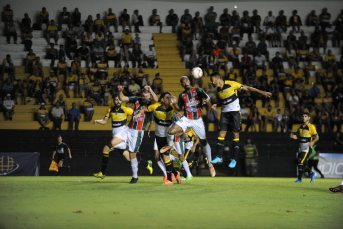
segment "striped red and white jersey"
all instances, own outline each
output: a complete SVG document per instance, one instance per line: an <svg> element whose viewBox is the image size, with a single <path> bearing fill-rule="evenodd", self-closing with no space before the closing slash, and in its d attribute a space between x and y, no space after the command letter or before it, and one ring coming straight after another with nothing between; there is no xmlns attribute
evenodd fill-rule
<svg viewBox="0 0 343 229"><path fill-rule="evenodd" d="M188 118L188 119L195 120L200 119L202 114L202 103L203 103L202 99L208 99L209 97L202 88L194 87L189 90L190 91L185 91L180 94L179 97L178 104L179 108L184 107L184 116Z"/></svg>
<svg viewBox="0 0 343 229"><path fill-rule="evenodd" d="M148 122L150 121L150 118L151 112L148 112L144 113L135 121L134 122L132 118L129 125L129 128L140 131L145 130ZM129 103L133 103L135 107L134 108L134 114L132 115L136 115L141 109L147 108L150 104L151 106L151 101L149 100L146 104L142 105L142 103L141 99L135 96L131 96L133 97L129 97Z"/></svg>

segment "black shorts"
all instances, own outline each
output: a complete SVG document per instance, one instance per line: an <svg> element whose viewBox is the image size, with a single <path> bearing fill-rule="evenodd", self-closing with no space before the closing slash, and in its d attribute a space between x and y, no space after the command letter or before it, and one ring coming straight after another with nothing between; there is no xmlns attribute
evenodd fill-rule
<svg viewBox="0 0 343 229"><path fill-rule="evenodd" d="M238 132L240 131L241 115L240 111L233 111L229 112L222 112L221 115L220 122L219 127L220 125L220 131L231 131Z"/></svg>
<svg viewBox="0 0 343 229"><path fill-rule="evenodd" d="M168 145L167 141L167 137L161 137L155 136L156 141L158 149L159 150L163 147ZM170 151L168 151L164 153L165 155L169 155Z"/></svg>
<svg viewBox="0 0 343 229"><path fill-rule="evenodd" d="M302 152L298 153L298 165L307 165L308 163L308 158L312 151L312 149L313 148L309 147L309 152Z"/></svg>
<svg viewBox="0 0 343 229"><path fill-rule="evenodd" d="M57 162L62 161L64 161L65 157L66 159L66 154L64 153L57 153Z"/></svg>

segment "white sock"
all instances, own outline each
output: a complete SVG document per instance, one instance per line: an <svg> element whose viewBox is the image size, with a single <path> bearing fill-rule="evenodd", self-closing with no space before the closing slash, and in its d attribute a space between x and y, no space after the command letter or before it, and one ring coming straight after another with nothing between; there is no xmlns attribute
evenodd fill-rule
<svg viewBox="0 0 343 229"><path fill-rule="evenodd" d="M343 185L343 179L342 182L340 185Z"/></svg>
<svg viewBox="0 0 343 229"><path fill-rule="evenodd" d="M191 177L192 175L189 168L188 163L186 160L183 162L182 163L183 167L185 170L187 174L187 177Z"/></svg>
<svg viewBox="0 0 343 229"><path fill-rule="evenodd" d="M207 157L208 161L208 165L210 168L212 164L210 162L212 161L211 150L209 143L208 142L206 146L203 146L203 149Z"/></svg>
<svg viewBox="0 0 343 229"><path fill-rule="evenodd" d="M168 146L172 146L174 139L174 135L171 135L167 134L167 140Z"/></svg>
<svg viewBox="0 0 343 229"><path fill-rule="evenodd" d="M133 158L135 159L131 159L131 165L133 176L133 178L138 178L137 171L138 173L138 163L137 158Z"/></svg>
<svg viewBox="0 0 343 229"><path fill-rule="evenodd" d="M175 161L176 159L171 153L169 156L171 161Z"/></svg>
<svg viewBox="0 0 343 229"><path fill-rule="evenodd" d="M160 168L164 174L165 177L167 175L165 166L163 162L162 161L158 161L157 163Z"/></svg>

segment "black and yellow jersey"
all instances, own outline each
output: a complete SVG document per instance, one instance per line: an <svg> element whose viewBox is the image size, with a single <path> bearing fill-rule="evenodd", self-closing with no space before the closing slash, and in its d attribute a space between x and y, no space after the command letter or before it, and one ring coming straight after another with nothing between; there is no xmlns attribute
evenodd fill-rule
<svg viewBox="0 0 343 229"><path fill-rule="evenodd" d="M49 111L45 108L39 108L37 112L40 117L46 117L49 113Z"/></svg>
<svg viewBox="0 0 343 229"><path fill-rule="evenodd" d="M227 80L225 81L224 82L224 86L221 88L218 87L217 90L217 95L220 100L222 103L222 112L237 111L241 110L240 109L239 101L237 93L237 90L242 88L242 84L232 81Z"/></svg>
<svg viewBox="0 0 343 229"><path fill-rule="evenodd" d="M300 126L297 131L297 133L296 133L300 142L300 145L299 152L309 152L309 142L310 142L317 136L317 132L315 126L310 123L306 124L308 125L304 124L300 125Z"/></svg>
<svg viewBox="0 0 343 229"><path fill-rule="evenodd" d="M164 109L161 103L156 103L149 106L148 109L149 112L155 112L153 113L154 117L154 120L156 124L155 131L156 136L161 137L166 137L167 132L169 127L174 121L178 120L176 113L177 112L172 105L170 106L166 109Z"/></svg>
<svg viewBox="0 0 343 229"><path fill-rule="evenodd" d="M127 117L133 114L133 110L132 109L127 107L122 106L116 109L115 107L113 107L109 108L105 116L106 119L112 119L112 128L117 128L123 126L125 127L127 122Z"/></svg>

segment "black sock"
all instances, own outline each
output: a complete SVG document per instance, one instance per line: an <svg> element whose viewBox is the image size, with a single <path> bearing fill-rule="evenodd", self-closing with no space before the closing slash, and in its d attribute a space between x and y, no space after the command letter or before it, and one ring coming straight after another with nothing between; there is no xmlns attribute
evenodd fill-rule
<svg viewBox="0 0 343 229"><path fill-rule="evenodd" d="M148 165L148 162L146 160L142 159L140 159L139 164L145 167L145 169Z"/></svg>
<svg viewBox="0 0 343 229"><path fill-rule="evenodd" d="M171 173L172 175L172 164L171 160L166 161L164 162L165 164L167 175L167 179L172 182Z"/></svg>
<svg viewBox="0 0 343 229"><path fill-rule="evenodd" d="M309 175L312 175L313 173L309 167L306 167L304 171L307 172L308 172Z"/></svg>
<svg viewBox="0 0 343 229"><path fill-rule="evenodd" d="M101 171L104 176L106 173L107 166L109 161L109 152L103 152L102 165L102 169Z"/></svg>
<svg viewBox="0 0 343 229"><path fill-rule="evenodd" d="M218 157L222 158L223 153L224 149L224 144L225 138L218 137L217 142L217 151Z"/></svg>
<svg viewBox="0 0 343 229"><path fill-rule="evenodd" d="M301 180L302 178L303 173L303 169L301 168L299 168L298 171L298 179Z"/></svg>
<svg viewBox="0 0 343 229"><path fill-rule="evenodd" d="M187 173L183 167L182 168L181 170L184 177L185 178L187 178Z"/></svg>
<svg viewBox="0 0 343 229"><path fill-rule="evenodd" d="M237 161L239 152L239 138L235 139L233 139L233 159Z"/></svg>
<svg viewBox="0 0 343 229"><path fill-rule="evenodd" d="M58 175L60 175L62 168L63 167L58 167Z"/></svg>
<svg viewBox="0 0 343 229"><path fill-rule="evenodd" d="M175 176L176 177L178 173L177 171L173 166L172 164L172 172Z"/></svg>

